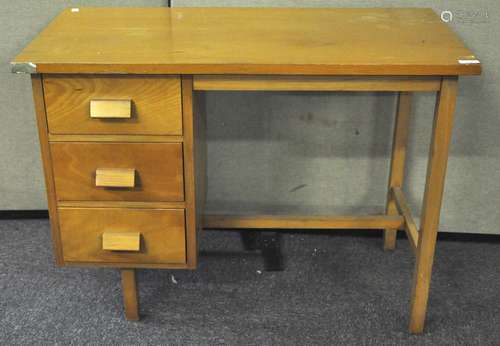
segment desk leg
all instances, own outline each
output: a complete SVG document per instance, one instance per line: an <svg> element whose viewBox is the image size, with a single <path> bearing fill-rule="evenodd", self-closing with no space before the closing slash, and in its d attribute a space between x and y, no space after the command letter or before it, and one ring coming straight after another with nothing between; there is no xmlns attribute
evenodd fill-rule
<svg viewBox="0 0 500 346"><path fill-rule="evenodd" d="M398 215L398 211L395 202L392 197L391 189L394 187L402 187L404 176L405 162L407 142L409 121L410 117L411 109L412 94L408 92L400 92L398 95L397 109L394 130L391 163L386 210L386 215ZM393 229L386 229L384 232L384 250L394 250L396 245L396 240L397 230Z"/></svg>
<svg viewBox="0 0 500 346"><path fill-rule="evenodd" d="M427 176L422 208L421 222L417 250L411 301L410 323L409 328L411 333L419 333L423 332L429 292L432 268L436 242L447 165L448 153L452 130L458 83L458 77L445 77L442 81L440 93L438 93L427 172Z"/></svg>
<svg viewBox="0 0 500 346"><path fill-rule="evenodd" d="M123 293L123 297L125 312L126 319L135 321L139 320L139 309L137 288L135 272L135 269L121 269L122 287Z"/></svg>
<svg viewBox="0 0 500 346"><path fill-rule="evenodd" d="M283 257L281 249L281 232L264 232L261 237L262 254L264 258L265 268L266 271L284 271L284 264Z"/></svg>
<svg viewBox="0 0 500 346"><path fill-rule="evenodd" d="M247 251L254 251L259 249L260 241L261 243L261 237L262 233L257 231L246 230L242 230L241 232L240 230L240 235L244 250Z"/></svg>

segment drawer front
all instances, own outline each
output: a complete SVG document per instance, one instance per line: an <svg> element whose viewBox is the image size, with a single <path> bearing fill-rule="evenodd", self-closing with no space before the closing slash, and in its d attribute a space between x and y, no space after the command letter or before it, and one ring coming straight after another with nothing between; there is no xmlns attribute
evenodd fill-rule
<svg viewBox="0 0 500 346"><path fill-rule="evenodd" d="M186 263L185 215L183 209L131 209L109 208L59 208L59 223L64 260L70 262L113 263L128 263L147 264L170 263ZM133 239L137 234L139 238L139 243L137 247L130 247L123 239ZM114 246L109 246L107 238L116 239ZM117 233L121 237L114 237ZM126 237L129 233L133 237ZM103 237L105 240L103 247Z"/></svg>
<svg viewBox="0 0 500 346"><path fill-rule="evenodd" d="M184 201L183 172L182 143L93 143L71 142L56 142L50 144L56 193L58 201Z"/></svg>
<svg viewBox="0 0 500 346"><path fill-rule="evenodd" d="M156 135L182 135L182 119L180 77L176 76L117 76L51 75L44 78L44 91L49 132L53 134L123 134Z"/></svg>

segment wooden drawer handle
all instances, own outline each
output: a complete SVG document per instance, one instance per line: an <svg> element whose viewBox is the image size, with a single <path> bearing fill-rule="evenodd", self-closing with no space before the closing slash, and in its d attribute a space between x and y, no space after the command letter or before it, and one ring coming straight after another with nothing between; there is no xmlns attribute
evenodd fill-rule
<svg viewBox="0 0 500 346"><path fill-rule="evenodd" d="M140 251L140 233L136 232L104 232L102 236L102 246L103 250L114 251Z"/></svg>
<svg viewBox="0 0 500 346"><path fill-rule="evenodd" d="M90 118L124 118L131 118L132 100L90 100Z"/></svg>
<svg viewBox="0 0 500 346"><path fill-rule="evenodd" d="M106 169L98 168L96 171L95 183L96 187L114 187L131 188L135 186L135 169Z"/></svg>

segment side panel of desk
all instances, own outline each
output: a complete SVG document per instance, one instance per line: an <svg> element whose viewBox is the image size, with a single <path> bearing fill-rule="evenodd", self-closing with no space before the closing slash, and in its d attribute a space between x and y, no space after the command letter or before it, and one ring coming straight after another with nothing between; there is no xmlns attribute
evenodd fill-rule
<svg viewBox="0 0 500 346"><path fill-rule="evenodd" d="M64 265L59 227L57 208L57 204L52 166L52 159L50 154L50 150L48 136L48 127L46 117L46 110L44 97L42 76L39 74L33 74L31 77L36 116L44 174L51 228L52 239L55 258L57 265Z"/></svg>

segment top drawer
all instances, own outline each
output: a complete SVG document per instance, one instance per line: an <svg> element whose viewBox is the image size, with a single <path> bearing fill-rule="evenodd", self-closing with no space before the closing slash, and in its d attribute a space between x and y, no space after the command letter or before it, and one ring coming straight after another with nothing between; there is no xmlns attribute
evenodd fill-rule
<svg viewBox="0 0 500 346"><path fill-rule="evenodd" d="M182 119L180 77L176 76L125 76L103 75L50 75L44 77L44 91L49 132L53 134L125 134L148 135L182 135ZM93 117L91 117L91 100L93 104Z"/></svg>

